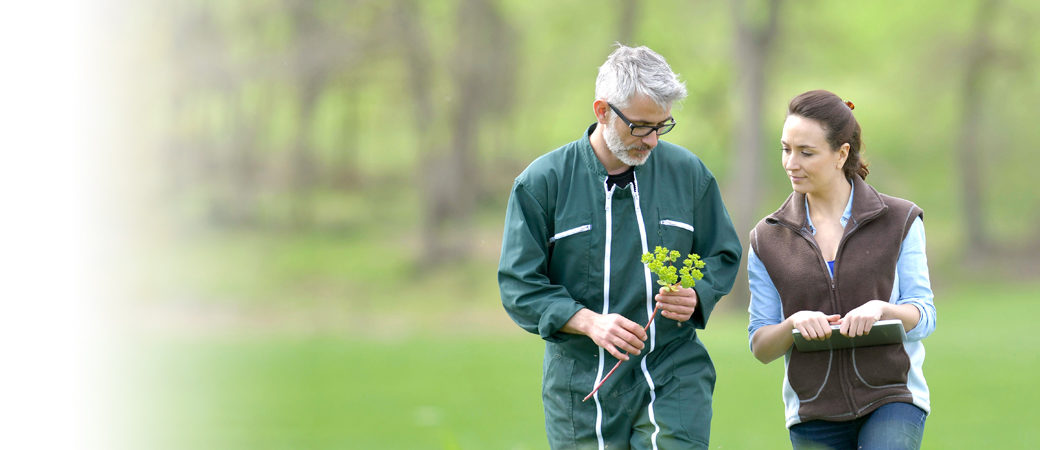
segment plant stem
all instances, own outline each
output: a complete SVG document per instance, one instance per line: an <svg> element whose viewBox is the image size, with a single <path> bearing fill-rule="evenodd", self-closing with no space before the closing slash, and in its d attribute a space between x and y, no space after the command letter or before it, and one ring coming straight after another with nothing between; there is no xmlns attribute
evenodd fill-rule
<svg viewBox="0 0 1040 450"><path fill-rule="evenodd" d="M614 366L607 374L595 387L582 401L585 402L595 394L605 382L615 371L619 367L623 360L618 360ZM647 331L650 326L654 320L661 307L661 303L659 301L654 309L652 314L644 328L644 332Z"/></svg>

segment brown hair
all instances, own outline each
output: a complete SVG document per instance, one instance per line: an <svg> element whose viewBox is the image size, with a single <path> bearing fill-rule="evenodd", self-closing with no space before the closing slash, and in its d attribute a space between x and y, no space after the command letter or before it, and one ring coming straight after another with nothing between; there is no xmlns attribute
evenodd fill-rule
<svg viewBox="0 0 1040 450"><path fill-rule="evenodd" d="M860 154L862 146L861 129L852 112L852 106L833 93L825 90L812 90L799 95L792 99L788 106L788 115L795 115L820 122L826 134L826 139L829 145L836 151L842 144L847 143L851 146L843 168L846 178L852 178L855 174L865 179L869 172L867 162L862 159Z"/></svg>

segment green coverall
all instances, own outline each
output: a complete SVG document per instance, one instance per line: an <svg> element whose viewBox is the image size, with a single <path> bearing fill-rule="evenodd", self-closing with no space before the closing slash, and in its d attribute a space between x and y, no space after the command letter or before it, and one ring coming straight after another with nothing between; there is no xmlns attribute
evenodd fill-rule
<svg viewBox="0 0 1040 450"><path fill-rule="evenodd" d="M498 277L503 305L513 320L526 331L539 334L546 342L543 370L543 400L548 438L552 448L700 448L708 445L715 373L713 364L695 329L703 329L716 302L732 288L742 251L714 177L697 156L683 148L661 140L643 165L635 167L635 181L624 188L606 188L607 172L595 155L589 139L594 123L582 138L538 158L515 181L507 209ZM622 364L591 400L581 401L618 361L586 336L562 333L559 329L582 307L601 313L618 313L642 325L647 323L659 285L640 260L641 255L657 246L700 255L705 263L704 278L694 285L700 302L690 322L682 323L658 316L649 330L643 353Z"/></svg>

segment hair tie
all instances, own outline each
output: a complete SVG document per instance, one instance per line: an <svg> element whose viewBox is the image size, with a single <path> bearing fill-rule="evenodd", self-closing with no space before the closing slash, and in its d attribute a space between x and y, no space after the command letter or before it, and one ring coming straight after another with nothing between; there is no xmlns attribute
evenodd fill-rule
<svg viewBox="0 0 1040 450"><path fill-rule="evenodd" d="M855 108L855 106L851 101L847 100L844 102L850 110L854 110Z"/></svg>

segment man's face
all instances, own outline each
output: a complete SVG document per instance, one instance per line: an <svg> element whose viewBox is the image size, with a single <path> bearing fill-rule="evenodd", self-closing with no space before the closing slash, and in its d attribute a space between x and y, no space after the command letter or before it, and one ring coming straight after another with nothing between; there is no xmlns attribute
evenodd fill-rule
<svg viewBox="0 0 1040 450"><path fill-rule="evenodd" d="M623 130L619 132L617 124L621 122L616 116L604 130L604 139L608 148L616 158L626 165L631 166L639 166L646 162L652 148L639 141L627 143L621 136L621 132L629 136L628 127L622 124Z"/></svg>
<svg viewBox="0 0 1040 450"><path fill-rule="evenodd" d="M657 146L658 138L656 131L646 136L640 137L632 136L630 129L617 114L613 114L611 119L604 128L603 136L608 148L615 157L623 163L629 166L639 166L646 162L652 150ZM654 126L668 121L671 117L670 108L662 108L644 95L637 95L630 101L630 105L620 111L631 122L637 126L642 125Z"/></svg>

